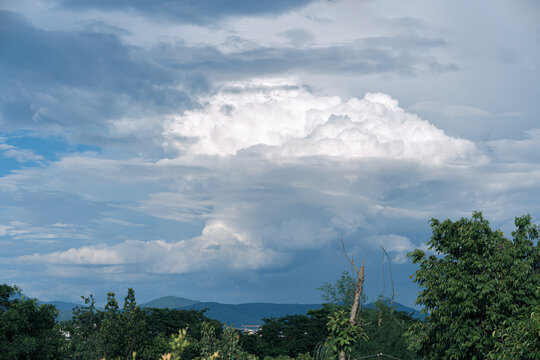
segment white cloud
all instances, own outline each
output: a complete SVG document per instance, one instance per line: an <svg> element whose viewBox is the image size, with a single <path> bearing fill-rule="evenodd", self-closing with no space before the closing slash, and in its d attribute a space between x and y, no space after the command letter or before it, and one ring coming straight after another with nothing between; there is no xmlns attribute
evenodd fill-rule
<svg viewBox="0 0 540 360"><path fill-rule="evenodd" d="M18 162L24 162L44 160L42 156L34 153L31 149L21 149L16 146L4 143L0 137L0 154L5 157L10 158L14 158Z"/></svg>
<svg viewBox="0 0 540 360"><path fill-rule="evenodd" d="M133 227L140 227L145 226L144 224L140 224L134 223L127 221L119 219L108 217L106 217L100 220L102 221L117 224L124 226Z"/></svg>
<svg viewBox="0 0 540 360"><path fill-rule="evenodd" d="M168 242L161 240L144 241L130 240L111 246L103 244L92 246L86 246L45 254L24 255L17 259L22 263L44 263L60 265L117 265L136 264L146 272L162 274L179 274L212 268L253 269L259 269L271 266L279 266L288 261L288 256L268 249L263 249L259 244L255 243L245 234L238 232L225 223L218 221L211 221L203 228L201 235L191 239L174 242Z"/></svg>
<svg viewBox="0 0 540 360"><path fill-rule="evenodd" d="M160 192L151 194L148 199L141 201L138 207L139 210L160 218L191 223L201 223L208 217L212 210L213 202L201 196L190 196L186 194L169 192Z"/></svg>
<svg viewBox="0 0 540 360"><path fill-rule="evenodd" d="M487 150L493 154L499 159L505 162L519 163L534 162L538 159L538 154L540 154L540 129L531 129L526 131L522 139L504 139L489 141L482 144Z"/></svg>
<svg viewBox="0 0 540 360"><path fill-rule="evenodd" d="M450 118L469 117L517 117L523 114L517 112L510 112L496 113L475 107L463 105L452 105L437 101L423 101L412 105L408 110L430 113L441 114Z"/></svg>
<svg viewBox="0 0 540 360"><path fill-rule="evenodd" d="M39 254L27 255L22 256L18 259L23 262L45 262L53 264L86 264L99 265L120 264L124 263L123 257L119 254L102 245L103 246L86 246L78 249L72 248L66 251L59 251L43 255Z"/></svg>
<svg viewBox="0 0 540 360"><path fill-rule="evenodd" d="M406 254L421 246L414 245L407 237L395 234L388 234L386 235L381 235L372 237L373 244L375 244L384 247L387 252L392 256L392 261L398 263L404 263L408 261Z"/></svg>
<svg viewBox="0 0 540 360"><path fill-rule="evenodd" d="M8 231L10 228L10 226L2 225L0 225L0 236L4 236L8 234L9 233Z"/></svg>
<svg viewBox="0 0 540 360"><path fill-rule="evenodd" d="M33 226L26 223L15 221L11 221L6 225L0 225L0 236L4 236L9 237L15 240L19 240L29 242L58 242L62 239L87 239L88 237L81 233L81 227L79 226L57 223L43 226Z"/></svg>
<svg viewBox="0 0 540 360"><path fill-rule="evenodd" d="M269 157L282 159L312 156L329 156L339 159L375 158L408 159L431 165L435 165L476 162L482 158L476 146L468 140L449 137L440 129L412 114L407 113L399 107L398 102L387 95L379 93L367 93L363 99L353 98L345 102L338 97L320 96L312 93L294 81L281 79L263 79L225 84L220 91L204 100L205 106L199 110L193 110L172 118L167 125L164 134L167 139L166 147L178 150L181 154L196 155L233 155L246 150L263 153Z"/></svg>

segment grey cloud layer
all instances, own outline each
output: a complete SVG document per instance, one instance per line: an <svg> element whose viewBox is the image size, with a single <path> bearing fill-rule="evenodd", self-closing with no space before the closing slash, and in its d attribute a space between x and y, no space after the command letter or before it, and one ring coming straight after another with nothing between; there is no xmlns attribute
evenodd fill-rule
<svg viewBox="0 0 540 360"><path fill-rule="evenodd" d="M272 74L294 71L319 73L364 75L377 74L395 74L401 76L416 76L421 72L438 73L455 71L460 68L454 63L443 63L434 56L429 54L430 50L446 45L442 39L398 37L370 38L338 46L296 48L292 47L260 48L228 54L224 54L213 48L190 49L180 46L172 47L168 65L182 68L198 70L203 69L215 72L215 76L229 78L236 76ZM189 54L195 50L194 56L180 56L184 53Z"/></svg>
<svg viewBox="0 0 540 360"><path fill-rule="evenodd" d="M1 42L3 50L0 73L4 80L0 93L2 103L0 120L5 131L27 128L65 135L72 131L86 134L86 141L91 142L91 136L99 137L107 134L107 121L122 117L137 117L141 114L158 114L171 108L184 107L190 103L190 96L195 94L197 89L206 88L205 82L167 69L152 61L145 52L126 45L113 35L99 33L42 31L29 25L21 16L7 12L1 12ZM189 87L191 95L178 87L179 82Z"/></svg>
<svg viewBox="0 0 540 360"><path fill-rule="evenodd" d="M2 103L0 119L5 132L23 127L71 137L79 135L78 141L106 146L108 138L121 142L142 144L141 136L147 137L155 128L151 123L160 122L163 115L194 107L197 96L209 90L209 79L231 79L237 76L245 77L295 71L319 73L380 74L396 74L412 76L420 72L456 70L456 65L441 63L428 53L431 49L445 45L443 40L437 39L395 37L370 38L350 44L320 48L261 48L233 53L223 53L215 47L162 44L149 50L125 44L115 33L44 31L30 25L19 15L2 11L2 46L6 50L2 60L0 73L5 80L0 91Z"/></svg>
<svg viewBox="0 0 540 360"><path fill-rule="evenodd" d="M134 1L126 0L115 1L99 0L84 1L70 0L61 0L58 5L78 9L95 9L133 11L141 13L147 16L153 16L167 19L171 21L175 21L200 24L211 23L218 21L222 18L228 16L241 15L276 14L304 6L314 0L260 0L256 1L246 0L184 0L180 1L168 0L138 0Z"/></svg>

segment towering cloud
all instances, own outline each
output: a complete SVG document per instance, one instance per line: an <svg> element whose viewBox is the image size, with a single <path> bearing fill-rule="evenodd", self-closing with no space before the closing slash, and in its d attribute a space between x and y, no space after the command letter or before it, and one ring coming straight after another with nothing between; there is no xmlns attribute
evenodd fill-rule
<svg viewBox="0 0 540 360"><path fill-rule="evenodd" d="M51 253L22 256L19 261L67 265L127 266L135 263L148 273L185 273L218 266L222 269L256 269L281 267L290 262L298 251L325 248L341 234L364 234L363 246L374 248L384 244L397 262L404 262L406 253L416 246L405 236L387 233L387 229L379 227L373 217L390 211L380 203L383 198L389 199L394 188L417 188L416 177L429 167L444 175L449 165L474 163L483 159L480 151L468 140L450 137L426 121L401 109L397 101L385 94L369 93L362 99L342 100L338 97L318 95L294 80L280 79L257 79L249 81L223 84L214 94L200 100L201 108L170 117L163 131L165 146L178 152L176 160L164 159L155 164L130 164L134 176L130 178L130 186L149 178L176 185L157 188L144 199L137 198L133 209L155 217L181 222L194 222L202 227L198 236L170 241L160 240L128 240L112 245L90 245ZM64 159L61 171L77 172L83 159L71 163ZM107 188L128 186L118 181L112 184L107 175ZM85 170L96 161L86 161ZM113 167L126 165L110 162Z"/></svg>
<svg viewBox="0 0 540 360"><path fill-rule="evenodd" d="M309 156L329 156L339 160L365 158L412 159L428 165L439 165L447 163L468 163L479 159L478 150L471 141L449 137L440 129L399 107L398 102L386 94L378 93L367 93L363 99L354 98L344 101L338 97L316 95L293 80L281 79L258 79L249 81L225 84L218 92L204 99L202 108L189 111L170 120L165 131L166 145L185 155L233 155L246 150L264 154L270 158L295 158Z"/></svg>

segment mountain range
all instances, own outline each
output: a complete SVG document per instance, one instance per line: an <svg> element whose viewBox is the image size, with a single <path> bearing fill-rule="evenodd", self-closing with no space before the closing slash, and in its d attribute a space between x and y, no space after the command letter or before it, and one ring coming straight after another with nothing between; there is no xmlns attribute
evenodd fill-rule
<svg viewBox="0 0 540 360"><path fill-rule="evenodd" d="M263 303L226 304L215 302L203 302L186 298L173 296L164 296L139 305L143 308L165 308L183 310L205 310L205 315L210 318L215 319L223 323L237 327L244 325L263 325L263 318L280 317L288 315L306 314L307 311L320 308L323 304L285 304ZM50 304L55 306L59 310L58 321L69 320L72 316L72 309L77 306L82 306L81 304L59 301L42 302L38 300L39 304ZM424 315L418 310L411 308L399 303L395 302L394 306L397 311L403 311L412 314L413 317L423 319ZM369 303L363 306L366 308L375 308L375 303Z"/></svg>

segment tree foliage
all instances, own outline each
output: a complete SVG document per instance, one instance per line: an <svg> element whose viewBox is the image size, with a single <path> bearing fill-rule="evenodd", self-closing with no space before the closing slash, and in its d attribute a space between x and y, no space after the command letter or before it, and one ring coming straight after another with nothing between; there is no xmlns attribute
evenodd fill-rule
<svg viewBox="0 0 540 360"><path fill-rule="evenodd" d="M35 299L27 299L21 296L19 287L2 284L0 288L0 358L6 360L33 359L42 360L59 358L63 336L56 324L55 319L58 312L53 305L39 305Z"/></svg>
<svg viewBox="0 0 540 360"><path fill-rule="evenodd" d="M204 315L205 310L187 310L153 308L143 308L146 320L147 330L153 337L161 334L168 337L172 334L177 334L179 329L189 328L189 336L196 340L200 340L202 335L202 323L207 322L213 324L214 327L219 328L221 324L219 321L210 319Z"/></svg>
<svg viewBox="0 0 540 360"><path fill-rule="evenodd" d="M512 318L507 320L503 323L503 327L494 332L493 336L500 340L495 343L495 349L490 352L489 359L507 360L516 359L532 359L536 360L540 359L540 287L538 287L536 294L537 295L532 307L532 311L530 314L526 313L521 317L517 319Z"/></svg>
<svg viewBox="0 0 540 360"><path fill-rule="evenodd" d="M355 358L383 353L404 360L410 360L421 359L416 353L408 349L408 345L404 337L404 335L410 326L421 321L413 318L406 312L392 310L390 306L391 299L380 298L376 303L376 309L364 309L362 313L362 328L368 336L368 341L362 341L358 342L353 352Z"/></svg>
<svg viewBox="0 0 540 360"><path fill-rule="evenodd" d="M427 313L426 323L415 324L408 330L408 338L411 343L411 349L415 349L428 358L463 359L484 359L491 353L497 353L503 340L497 333L504 330L509 322L530 316L537 297L536 290L539 285L539 274L535 272L539 258L538 238L539 234L537 226L532 224L530 216L517 217L515 221L516 229L512 234L512 239L507 239L501 231L491 229L488 223L479 212L475 212L471 219L463 218L457 221L432 219L431 224L433 235L428 243L429 249L437 254L428 256L424 251L416 250L409 255L414 264L418 264L419 268L413 276L415 282L419 284L422 289L416 302L425 306Z"/></svg>
<svg viewBox="0 0 540 360"><path fill-rule="evenodd" d="M339 310L330 315L327 327L329 334L327 340L327 345L333 353L338 354L342 351L347 355L352 354L354 349L361 340L368 340L368 337L363 328L354 323L351 323L349 319L350 315L347 310Z"/></svg>
<svg viewBox="0 0 540 360"><path fill-rule="evenodd" d="M65 322L61 325L64 332L69 335L65 345L65 354L71 354L75 359L86 360L91 360L99 358L100 346L99 348L98 336L104 316L104 313L96 308L93 294L88 297L81 296L85 304L84 306L78 306L73 309L73 316L71 320Z"/></svg>
<svg viewBox="0 0 540 360"><path fill-rule="evenodd" d="M82 297L86 305L74 308L73 319L62 323L62 328L66 334L69 334L65 347L65 357L86 360L95 360L104 358L111 359L131 359L133 352L137 352L137 358L143 360L153 360L169 350L169 341L163 334L150 334L147 328L147 318L143 310L136 303L134 290L129 288L121 310L113 292L107 293L107 303L104 310L97 309L92 294L89 298Z"/></svg>
<svg viewBox="0 0 540 360"><path fill-rule="evenodd" d="M307 315L290 315L278 318L274 318L264 319L264 324L256 334L242 334L242 346L244 350L261 358L268 357L274 357L282 355L293 357L301 353L313 353L318 345L324 342L328 334L326 327L328 316L337 308L334 306L326 306L321 309L315 310L310 310Z"/></svg>
<svg viewBox="0 0 540 360"><path fill-rule="evenodd" d="M339 279L333 283L325 282L317 289L321 291L321 297L324 303L338 304L343 305L350 308L353 303L356 289L356 285L353 276L350 271L343 271Z"/></svg>

